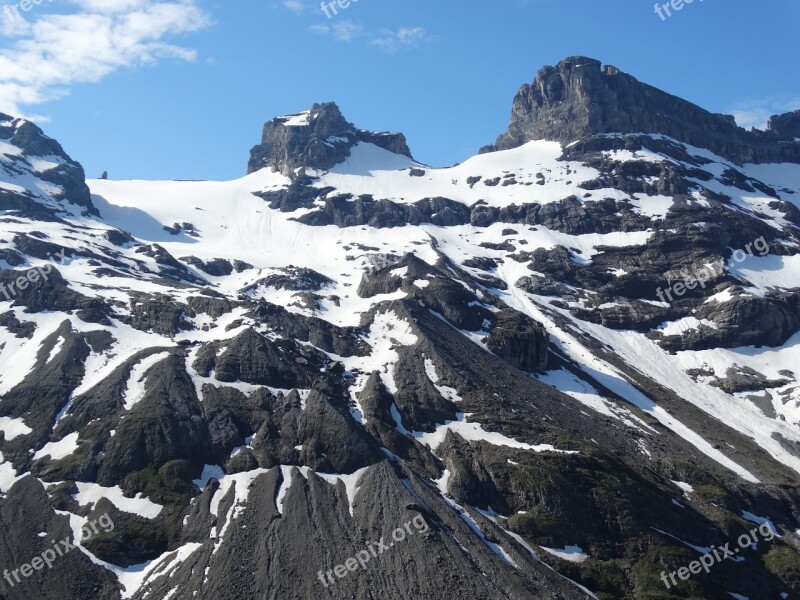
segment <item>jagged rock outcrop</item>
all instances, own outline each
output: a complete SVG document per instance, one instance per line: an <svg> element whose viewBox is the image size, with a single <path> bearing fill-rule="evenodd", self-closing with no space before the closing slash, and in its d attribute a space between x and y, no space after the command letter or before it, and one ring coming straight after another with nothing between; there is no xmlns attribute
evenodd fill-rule
<svg viewBox="0 0 800 600"><path fill-rule="evenodd" d="M274 342L260 335L252 329L247 329L230 342L215 362L214 368L216 379L223 382L243 381L248 383L271 386L279 388L290 388L294 386L308 387L313 381L306 365L314 367L312 371L318 372L324 363L318 352L304 350L293 342L281 340Z"/></svg>
<svg viewBox="0 0 800 600"><path fill-rule="evenodd" d="M517 147L529 141L542 139L558 141L565 145L598 134L624 134L647 133L662 134L692 145L708 149L737 163L754 162L800 162L800 144L779 143L784 134L794 130L796 117L776 118L771 132L747 131L738 127L730 116L713 114L693 104L648 85L610 65L603 67L600 61L585 57L570 57L554 66L547 66L540 70L532 84L523 85L514 100L509 130L499 137L495 145L483 150L502 150Z"/></svg>
<svg viewBox="0 0 800 600"><path fill-rule="evenodd" d="M486 341L487 345L492 351L511 365L523 371L532 372L545 369L548 361L548 351L549 337L544 327L539 323L524 314L511 310L500 311L495 316L495 322L490 335Z"/></svg>
<svg viewBox="0 0 800 600"><path fill-rule="evenodd" d="M348 157L353 146L359 143L370 143L395 153L412 157L404 135L399 133L375 133L357 128L346 120L335 103L316 104L308 111L289 116L275 118L264 125L261 143L253 148L248 166L248 174L267 167L292 177L298 168L329 169Z"/></svg>
<svg viewBox="0 0 800 600"><path fill-rule="evenodd" d="M800 137L800 110L797 110L783 114L771 116L767 126L768 130L785 139L797 141Z"/></svg>

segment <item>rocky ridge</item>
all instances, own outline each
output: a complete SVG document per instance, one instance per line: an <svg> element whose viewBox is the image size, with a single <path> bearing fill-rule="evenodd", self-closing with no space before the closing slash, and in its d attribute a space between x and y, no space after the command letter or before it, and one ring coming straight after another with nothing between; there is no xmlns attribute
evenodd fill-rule
<svg viewBox="0 0 800 600"><path fill-rule="evenodd" d="M532 140L547 139L569 144L595 135L652 133L665 135L684 143L710 150L737 163L800 162L800 145L795 143L798 114L792 113L772 117L768 131L747 131L737 126L732 116L713 114L693 104L643 83L614 67L586 57L570 57L555 66L547 66L540 70L533 83L522 86L514 100L509 130L499 137L494 146L487 147L484 151L511 149Z"/></svg>

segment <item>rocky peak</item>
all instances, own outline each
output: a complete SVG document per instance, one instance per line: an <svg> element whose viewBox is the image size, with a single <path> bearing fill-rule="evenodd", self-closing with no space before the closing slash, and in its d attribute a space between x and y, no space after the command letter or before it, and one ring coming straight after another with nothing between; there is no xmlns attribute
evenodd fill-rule
<svg viewBox="0 0 800 600"><path fill-rule="evenodd" d="M517 147L529 141L543 139L569 143L599 134L634 134L639 133L662 134L692 145L705 148L736 162L800 162L800 144L779 143L785 131L798 131L800 119L796 116L775 117L773 129L766 132L745 130L737 126L732 116L714 114L700 107L648 85L610 65L603 66L599 60L583 57L569 57L555 66L546 66L539 71L533 83L522 86L514 99L509 130L500 136L494 146L487 147L483 151L502 150Z"/></svg>
<svg viewBox="0 0 800 600"><path fill-rule="evenodd" d="M70 162L72 161L57 141L45 135L41 129L29 121L2 113L0 113L0 138L21 149L26 156L56 156Z"/></svg>
<svg viewBox="0 0 800 600"><path fill-rule="evenodd" d="M796 140L800 139L800 110L795 111L772 116L768 123L767 129L782 138L789 140Z"/></svg>
<svg viewBox="0 0 800 600"><path fill-rule="evenodd" d="M47 136L39 127L27 120L0 113L0 140L19 150L11 150L0 155L0 175L24 188L25 192L5 192L0 199L0 210L14 210L39 212L41 208L36 199L41 197L41 191L35 182L40 181L58 186L62 192L52 195L58 200L63 200L79 206L91 213L96 214L85 179L85 174L81 165L69 157L57 141ZM34 162L27 160L32 157L40 159Z"/></svg>
<svg viewBox="0 0 800 600"><path fill-rule="evenodd" d="M346 120L335 103L316 104L309 110L291 115L275 118L264 125L261 143L253 148L248 166L248 174L268 166L290 176L300 167L326 170L345 160L354 146L361 142L374 144L389 151L411 157L404 134L387 132L375 133L357 128Z"/></svg>

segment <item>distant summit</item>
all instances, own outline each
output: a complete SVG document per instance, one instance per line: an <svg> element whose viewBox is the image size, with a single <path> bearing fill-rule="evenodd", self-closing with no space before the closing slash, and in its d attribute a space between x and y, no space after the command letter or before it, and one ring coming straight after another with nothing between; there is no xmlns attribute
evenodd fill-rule
<svg viewBox="0 0 800 600"><path fill-rule="evenodd" d="M714 114L698 106L646 84L610 65L603 67L600 61L585 57L570 57L553 66L541 68L532 84L523 85L515 97L508 131L500 136L494 145L484 148L483 152L515 148L531 140L547 139L567 144L598 134L661 134L692 145L708 149L737 163L754 162L800 162L800 144L793 143L800 134L800 115L793 113L772 117L770 131L747 131L737 126L734 118L729 115Z"/></svg>
<svg viewBox="0 0 800 600"><path fill-rule="evenodd" d="M405 136L399 133L375 133L357 128L344 118L338 106L332 103L316 104L309 110L287 116L274 118L264 125L261 143L253 148L248 166L248 174L268 166L290 177L299 167L326 170L345 160L354 146L359 143L371 143L392 152L411 157Z"/></svg>
<svg viewBox="0 0 800 600"><path fill-rule="evenodd" d="M712 113L692 103L641 82L632 76L592 58L575 56L541 69L532 83L523 85L514 99L509 127L494 144L483 148L481 152L512 149L534 140L558 141L564 145L608 135L660 134L684 143L707 149L736 163L800 162L800 111L772 116L766 131L746 130L738 126L733 116ZM347 159L353 147L360 143L370 143L395 153L411 157L405 136L401 133L373 132L357 128L346 120L335 102L316 104L309 110L272 119L264 125L261 143L251 150L248 174L267 167L292 177L300 168L327 170Z"/></svg>

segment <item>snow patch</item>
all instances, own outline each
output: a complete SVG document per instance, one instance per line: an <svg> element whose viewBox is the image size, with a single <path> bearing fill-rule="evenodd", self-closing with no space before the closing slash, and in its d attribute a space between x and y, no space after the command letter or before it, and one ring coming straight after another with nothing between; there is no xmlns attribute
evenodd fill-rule
<svg viewBox="0 0 800 600"><path fill-rule="evenodd" d="M433 433L415 431L411 434L421 443L430 447L432 451L436 450L444 440L448 431L456 433L466 440L473 442L486 442L493 445L537 452L553 452L567 454L577 454L577 451L560 450L549 444L532 445L515 440L500 433L486 431L480 423L468 422L467 418L472 414L457 413L455 421L448 422L437 427Z"/></svg>
<svg viewBox="0 0 800 600"><path fill-rule="evenodd" d="M21 418L0 417L0 431L4 432L5 441L11 441L17 437L30 434L32 432L31 428L27 426Z"/></svg>
<svg viewBox="0 0 800 600"><path fill-rule="evenodd" d="M91 507L102 498L108 499L117 508L121 511L139 515L147 519L155 519L164 507L151 501L139 493L134 498L126 497L119 486L109 487L104 487L95 483L83 482L75 482L78 492L72 496L81 506L89 505Z"/></svg>
<svg viewBox="0 0 800 600"><path fill-rule="evenodd" d="M543 550L562 559L570 562L579 563L583 562L589 558L589 555L584 552L578 545L568 545L561 549L551 548L540 546Z"/></svg>
<svg viewBox="0 0 800 600"><path fill-rule="evenodd" d="M79 432L73 432L64 437L62 440L47 443L33 455L33 460L37 460L49 456L51 460L59 460L68 456L77 450L78 444Z"/></svg>
<svg viewBox="0 0 800 600"><path fill-rule="evenodd" d="M161 352L149 356L143 359L132 368L129 377L126 390L123 395L125 410L130 410L136 404L144 398L145 392L145 376L147 371L153 366L159 362L170 356L170 352Z"/></svg>

